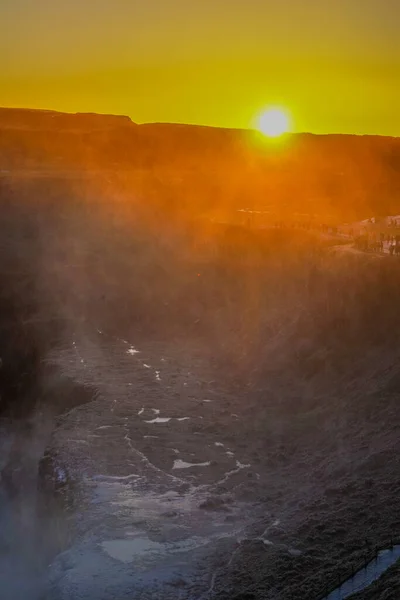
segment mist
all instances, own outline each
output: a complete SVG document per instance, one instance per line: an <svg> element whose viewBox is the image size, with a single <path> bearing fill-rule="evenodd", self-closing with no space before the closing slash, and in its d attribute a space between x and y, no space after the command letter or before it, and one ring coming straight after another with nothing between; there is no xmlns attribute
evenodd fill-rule
<svg viewBox="0 0 400 600"><path fill-rule="evenodd" d="M0 584L3 599L59 600L78 598L105 600L131 598L322 600L379 548L392 548L399 533L399 374L400 285L398 256L358 249L348 231L367 228L369 237L392 234L390 228L359 224L371 216L396 215L396 203L388 190L396 188L397 140L367 140L363 174L349 167L345 186L328 187L337 168L324 162L320 170L307 169L315 140L298 139L282 160L268 158L271 178L261 179L258 150L251 154L232 132L202 131L188 144L192 129L149 135L147 163L128 170L123 167L130 124L108 131L108 122L93 133L93 116L89 124L74 121L75 132L48 134L9 126L9 133L27 144L0 178L1 241L0 346L1 368ZM379 598L384 588L397 597L397 571L389 571L358 598ZM362 140L326 139L332 160L342 160L336 147L362 147ZM384 163L387 200L377 205L371 190ZM317 194L326 189L326 199L306 204L304 182ZM344 189L351 180L359 195L350 205ZM64 152L57 169L54 163L57 134ZM119 168L102 169L101 156L111 162L111 153ZM195 171L199 148L211 148ZM162 159L153 139L161 137ZM238 209L259 211L254 219ZM240 150L240 161L225 148ZM79 138L77 145L65 141L71 136Z"/></svg>

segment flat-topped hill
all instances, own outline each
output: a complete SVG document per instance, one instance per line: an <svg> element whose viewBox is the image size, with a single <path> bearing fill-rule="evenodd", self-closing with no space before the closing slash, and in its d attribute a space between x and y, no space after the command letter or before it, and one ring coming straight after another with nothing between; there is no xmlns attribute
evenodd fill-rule
<svg viewBox="0 0 400 600"><path fill-rule="evenodd" d="M0 108L0 172L30 171L91 172L124 173L124 177L137 173L147 173L142 196L162 193L164 200L168 194L180 205L187 204L193 210L229 211L250 207L284 214L303 213L349 221L400 212L400 138L376 136L292 134L277 140L271 140L252 130L227 129L192 125L159 123L137 125L129 117L91 114L70 114L45 111ZM129 183L129 192L139 194L138 190Z"/></svg>

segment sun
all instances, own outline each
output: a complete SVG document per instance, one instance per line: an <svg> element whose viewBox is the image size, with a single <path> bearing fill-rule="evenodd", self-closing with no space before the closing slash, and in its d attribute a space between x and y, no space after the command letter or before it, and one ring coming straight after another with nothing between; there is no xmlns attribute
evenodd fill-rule
<svg viewBox="0 0 400 600"><path fill-rule="evenodd" d="M265 135L269 137L278 137L290 131L290 123L289 118L285 111L279 108L271 108L261 114L258 119L258 129Z"/></svg>

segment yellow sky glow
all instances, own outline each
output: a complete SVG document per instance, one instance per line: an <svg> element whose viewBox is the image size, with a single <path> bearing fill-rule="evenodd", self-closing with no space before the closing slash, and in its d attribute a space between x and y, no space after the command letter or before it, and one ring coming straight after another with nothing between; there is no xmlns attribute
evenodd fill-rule
<svg viewBox="0 0 400 600"><path fill-rule="evenodd" d="M359 133L400 135L400 38L398 31L400 4L397 0L340 0L330 3L313 0L283 0L279 3L266 0L208 0L188 2L183 0L152 0L146 3L127 0L99 0L95 3L78 0L3 0L0 4L0 54L3 60L0 75L0 105L75 111L89 111L129 115L136 122L162 121L194 123L228 127L248 128L264 106L283 106L291 112L295 131Z"/></svg>

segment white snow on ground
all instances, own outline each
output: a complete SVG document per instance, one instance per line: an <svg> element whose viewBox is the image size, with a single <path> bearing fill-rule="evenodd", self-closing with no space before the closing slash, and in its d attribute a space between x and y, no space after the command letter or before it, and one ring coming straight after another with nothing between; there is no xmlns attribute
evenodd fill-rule
<svg viewBox="0 0 400 600"><path fill-rule="evenodd" d="M143 366L148 369L152 368L151 367L151 366L145 363L143 363Z"/></svg>
<svg viewBox="0 0 400 600"><path fill-rule="evenodd" d="M267 538L266 537L269 532L273 527L277 527L280 523L280 519L276 519L268 526L267 526L263 533L259 536L253 539L261 541L264 545L271 546L276 544ZM289 553L293 554L295 556L299 555L300 551L295 550L291 549L288 549ZM242 541L246 539L247 538L242 538Z"/></svg>
<svg viewBox="0 0 400 600"><path fill-rule="evenodd" d="M134 563L136 568L145 566L147 561L153 561L157 556L191 551L206 545L210 544L210 538L206 537L194 536L188 539L172 542L166 544L150 540L147 538L134 535L134 537L129 539L120 539L104 541L101 544L102 549L110 556L115 559L125 563ZM230 536L220 535L221 538Z"/></svg>
<svg viewBox="0 0 400 600"><path fill-rule="evenodd" d="M250 464L246 464L240 463L241 462L237 460L236 463L237 468L240 470L246 468L250 468L251 466Z"/></svg>
<svg viewBox="0 0 400 600"><path fill-rule="evenodd" d="M189 420L191 418L189 417L174 418L170 417L157 417L153 419L145 421L147 423L151 423L149 424L156 423L164 423L168 422L172 420L181 421ZM155 413L159 415L159 410L158 413L155 411L158 409L152 409Z"/></svg>
<svg viewBox="0 0 400 600"><path fill-rule="evenodd" d="M61 483L66 483L68 480L67 474L65 470L63 468L56 466L54 471L56 480Z"/></svg>
<svg viewBox="0 0 400 600"><path fill-rule="evenodd" d="M92 476L94 480L115 481L121 481L133 479L136 479L140 476L136 474L132 474L125 476L115 476L99 474L99 475Z"/></svg>
<svg viewBox="0 0 400 600"><path fill-rule="evenodd" d="M139 351L132 346L127 350L127 354L129 354L133 356L134 356L134 355L139 353Z"/></svg>
<svg viewBox="0 0 400 600"><path fill-rule="evenodd" d="M243 469L248 468L252 467L251 466L250 464L243 464L239 462L241 461L236 460L236 468L232 470L227 472L223 478L219 481L218 480L218 485L220 485L224 483L233 475L239 472Z"/></svg>
<svg viewBox="0 0 400 600"><path fill-rule="evenodd" d="M184 469L194 467L202 467L209 466L210 462L209 461L201 463L190 463L180 460L182 459L179 459L175 460L172 468L175 469Z"/></svg>
<svg viewBox="0 0 400 600"><path fill-rule="evenodd" d="M215 442L215 446L220 447L224 447L224 444L220 442Z"/></svg>
<svg viewBox="0 0 400 600"><path fill-rule="evenodd" d="M105 541L101 543L101 546L109 556L117 560L127 563L133 562L137 555L143 556L141 555L151 552L165 552L165 549L162 544L158 543L145 538L137 537L133 539L125 539Z"/></svg>
<svg viewBox="0 0 400 600"><path fill-rule="evenodd" d="M206 455L194 453L189 462L172 458L172 451L179 457L179 449L168 447L171 457L167 471L152 463L149 458L134 446L134 436L127 425L136 419L123 416L126 422L122 431L124 450L130 452L125 463L131 466L120 475L101 474L102 468L92 478L96 484L93 488L95 511L89 510L91 522L90 545L85 539L76 543L70 554L79 558L73 568L64 573L61 564L62 577L61 586L75 585L77 581L99 592L96 597L101 597L104 586L124 586L123 576L130 580L132 567L141 571L150 567L162 572L164 556L169 565L171 552L190 552L226 537L234 541L236 536L243 527L242 519L239 531L233 521L225 521L225 515L218 512L211 514L199 507L205 500L231 477L236 478L240 470L248 466L226 458L223 444L219 442L222 452L214 446L213 438L208 438L204 444L208 449ZM144 423L159 424L197 419L202 416L175 416L186 412L184 405L172 417L160 416L161 411L166 409L151 408L157 401L156 396L143 407L135 406L135 413L141 415ZM132 373L132 361L126 354L133 356L137 352L126 352L132 345L122 348L119 340L116 354L126 363L126 379L122 383L126 386L136 373ZM222 479L199 484L194 477L215 477L211 467L214 463L208 454L215 454L225 467L220 471L221 464L215 465ZM144 367L143 358L136 357L133 363L140 376L147 380L146 376L156 374L154 367ZM234 517L240 515L244 520L252 518L243 506L233 504L228 508ZM118 532L110 526L96 526L112 516L119 520L121 527ZM122 563L110 569L110 557ZM121 386L121 399L126 397L126 387ZM115 424L108 427L121 427L118 414ZM180 470L179 477L171 474L169 470ZM95 577L88 576L91 567ZM209 467L202 471L193 467ZM127 572L123 570L123 563L127 564ZM167 433L165 427L156 429ZM195 562L197 554L189 558ZM146 435L141 438L158 438ZM58 562L53 571L57 574ZM132 410L131 404L127 402L128 409ZM176 531L182 538L175 538ZM100 424L104 422L101 410L101 417ZM151 369L147 374L143 368ZM185 395L182 400L188 401ZM106 448L107 444L99 445Z"/></svg>

